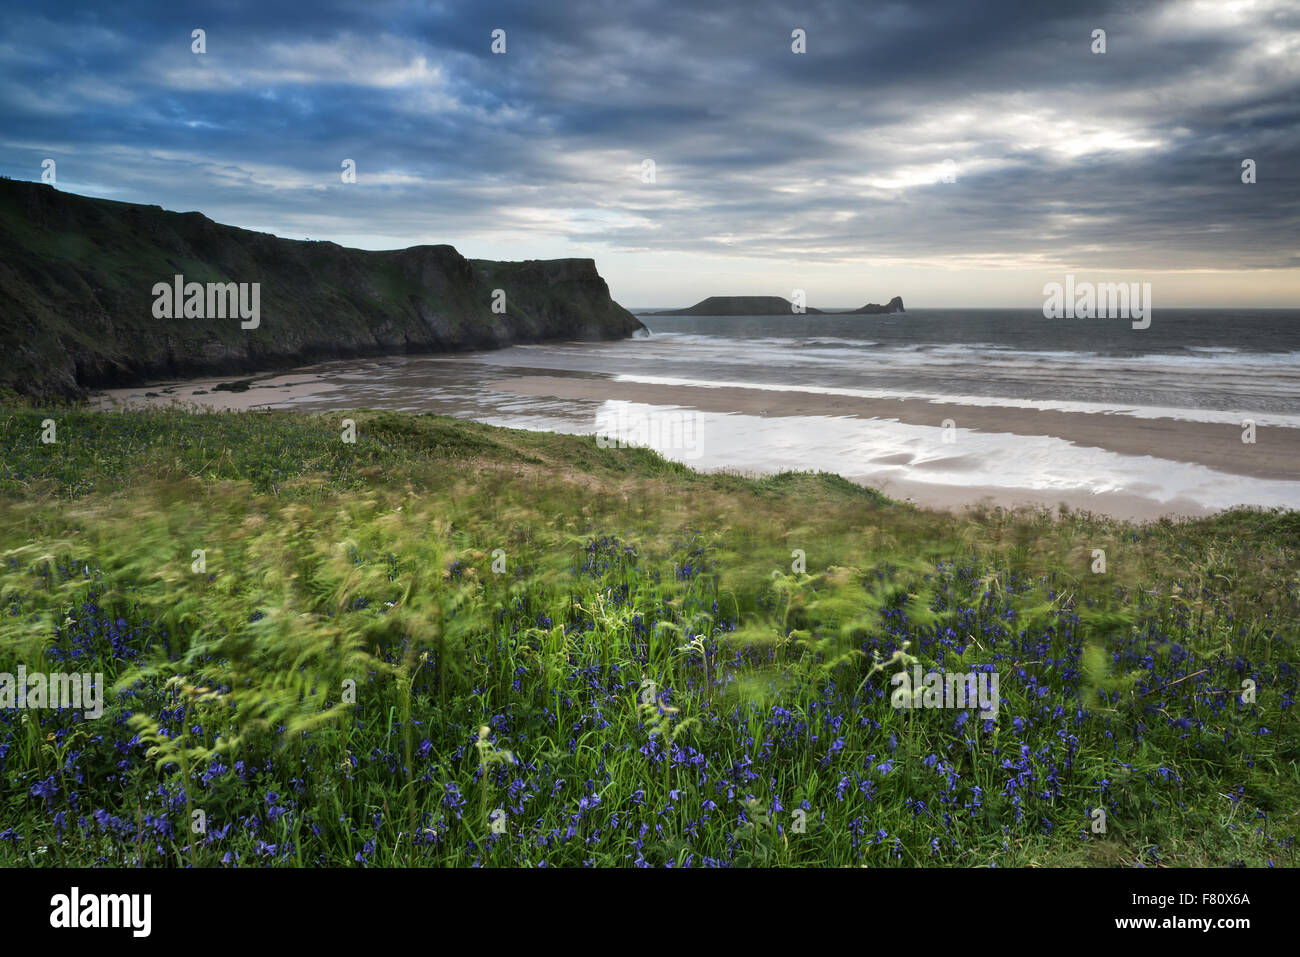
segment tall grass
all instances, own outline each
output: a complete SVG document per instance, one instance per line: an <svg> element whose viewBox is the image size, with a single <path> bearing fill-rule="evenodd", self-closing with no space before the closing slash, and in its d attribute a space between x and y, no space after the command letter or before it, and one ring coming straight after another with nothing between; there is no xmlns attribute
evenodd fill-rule
<svg viewBox="0 0 1300 957"><path fill-rule="evenodd" d="M1211 520L1134 526L1072 513L980 511L958 518L898 505L830 475L697 476L641 450L599 450L591 439L513 432L433 417L359 412L357 446L341 443L335 417L58 412L61 448L37 443L42 410L0 411L8 455L0 485L0 669L101 671L114 690L98 722L71 711L0 711L0 862L36 864L533 865L1294 864L1297 797L1296 646L1300 537L1295 514L1239 511ZM999 672L1002 703L996 721L970 710L894 710L888 678L915 660L926 670ZM1106 549L1108 572L1090 571L1093 548Z"/></svg>

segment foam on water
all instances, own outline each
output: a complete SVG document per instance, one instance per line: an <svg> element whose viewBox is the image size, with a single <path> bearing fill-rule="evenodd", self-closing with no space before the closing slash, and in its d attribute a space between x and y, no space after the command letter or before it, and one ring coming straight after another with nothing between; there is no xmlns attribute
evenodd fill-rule
<svg viewBox="0 0 1300 957"><path fill-rule="evenodd" d="M1158 407L1141 407L1135 408L1095 402L1067 402L993 397L978 395L821 387L814 385L789 385L761 382L688 380L679 378L624 374L614 377L615 381L679 387L724 388L741 388L765 391L841 396L868 399L915 399L927 401L982 406L1120 415L1142 418L1169 418L1200 422L1239 425L1243 416L1250 416L1260 426L1300 428L1300 415L1274 415L1253 413L1242 410L1228 411Z"/></svg>

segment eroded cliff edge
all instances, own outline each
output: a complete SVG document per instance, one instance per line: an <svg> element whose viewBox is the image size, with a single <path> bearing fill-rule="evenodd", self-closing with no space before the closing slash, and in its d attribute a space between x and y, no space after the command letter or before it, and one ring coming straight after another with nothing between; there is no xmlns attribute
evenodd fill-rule
<svg viewBox="0 0 1300 957"><path fill-rule="evenodd" d="M457 351L555 339L616 339L645 329L637 319L611 299L608 287L591 259L503 262L465 259L450 245L419 246L392 251L364 251L325 242L291 240L216 223L196 211L185 213L64 193L44 184L0 179L0 386L33 396L79 396L94 388L136 384L149 379L252 372L329 359L388 354ZM260 283L258 327L243 329L239 318L156 318L154 286L180 274L186 283ZM494 290L504 291L504 314L493 313Z"/></svg>

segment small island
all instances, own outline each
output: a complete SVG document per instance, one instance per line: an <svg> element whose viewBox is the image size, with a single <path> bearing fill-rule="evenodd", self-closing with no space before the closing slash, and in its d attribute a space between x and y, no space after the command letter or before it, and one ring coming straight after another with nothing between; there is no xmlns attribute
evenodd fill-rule
<svg viewBox="0 0 1300 957"><path fill-rule="evenodd" d="M800 314L823 314L820 310L808 308L802 313L796 313L793 303L785 298L774 296L713 296L685 309L662 311L651 314L658 315L708 316L770 316Z"/></svg>
<svg viewBox="0 0 1300 957"><path fill-rule="evenodd" d="M809 307L801 312L796 312L792 301L776 296L713 296L684 309L639 313L643 315L670 316L696 316L719 317L741 316L758 317L788 315L857 315L903 313L904 309L901 297L895 296L885 305L870 303L858 309L838 312L829 312Z"/></svg>

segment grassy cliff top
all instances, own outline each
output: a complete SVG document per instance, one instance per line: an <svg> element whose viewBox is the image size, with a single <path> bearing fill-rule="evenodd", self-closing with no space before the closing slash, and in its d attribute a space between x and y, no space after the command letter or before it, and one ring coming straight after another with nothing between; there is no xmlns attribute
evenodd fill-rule
<svg viewBox="0 0 1300 957"><path fill-rule="evenodd" d="M627 336L644 327L610 298L608 287L589 258L505 263L465 259L450 244L381 251L352 250L330 242L297 241L217 223L202 214L73 195L42 184L0 179L0 331L9 345L0 355L0 387L39 397L84 395L88 389L178 376L245 373L332 358L484 348L550 339L606 339ZM155 286L180 274L186 283L258 284L261 310L255 327L242 327L239 318L155 314Z"/></svg>

